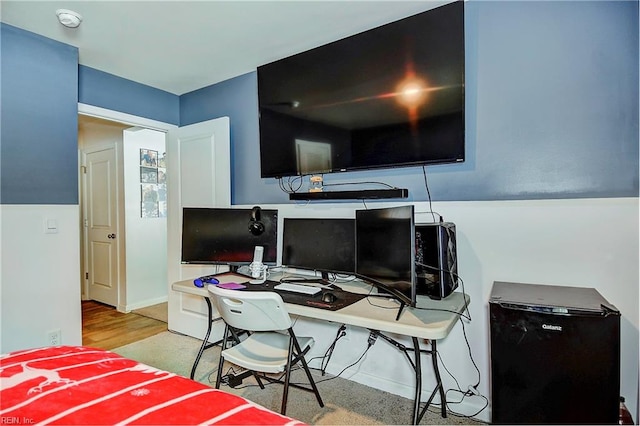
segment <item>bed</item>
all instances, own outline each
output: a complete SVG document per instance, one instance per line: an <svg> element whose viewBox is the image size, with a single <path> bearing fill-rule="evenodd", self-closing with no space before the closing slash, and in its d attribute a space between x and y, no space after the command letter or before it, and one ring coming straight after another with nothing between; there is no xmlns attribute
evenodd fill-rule
<svg viewBox="0 0 640 426"><path fill-rule="evenodd" d="M0 419L2 423L25 424L64 424L105 425L144 424L162 425L223 424L264 424L297 425L302 423L287 416L283 416L240 397L169 372L160 370L105 350L78 346L59 346L18 351L0 356Z"/></svg>

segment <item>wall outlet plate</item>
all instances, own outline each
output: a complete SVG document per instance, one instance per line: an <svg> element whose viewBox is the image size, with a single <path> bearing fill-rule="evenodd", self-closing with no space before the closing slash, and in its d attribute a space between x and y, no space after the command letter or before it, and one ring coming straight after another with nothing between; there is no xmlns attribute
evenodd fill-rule
<svg viewBox="0 0 640 426"><path fill-rule="evenodd" d="M47 342L49 346L57 346L61 345L61 331L60 329L56 329L54 330L50 330L47 334Z"/></svg>

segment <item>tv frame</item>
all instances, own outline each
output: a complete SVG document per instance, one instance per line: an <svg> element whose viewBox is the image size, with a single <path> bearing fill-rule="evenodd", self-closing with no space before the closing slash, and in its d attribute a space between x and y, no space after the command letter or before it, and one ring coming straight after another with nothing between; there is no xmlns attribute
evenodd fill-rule
<svg viewBox="0 0 640 426"><path fill-rule="evenodd" d="M257 67L261 178L276 178L338 172L464 162L465 158L465 85L464 1L456 1L261 66ZM427 94L429 109L408 105L398 108L398 82L412 76L420 77L430 87L421 92ZM417 123L429 130L429 139L437 138L437 143L426 144L422 135L417 146L415 140ZM297 147L298 143L309 145L305 150L314 150L312 166L305 166L304 147ZM398 148L398 138L417 148L411 155ZM375 105L372 109L346 113L355 106L360 109L365 105ZM361 149L352 149L351 137L360 140ZM373 87L380 80L384 81L384 87ZM399 55L395 62L389 60L389 55ZM396 43L389 47L384 44L390 40ZM322 86L327 81L334 82L328 87ZM458 29L454 36L451 31L454 26ZM383 109L384 116L375 115ZM378 75L372 70L384 70ZM360 58L371 62L359 63Z"/></svg>

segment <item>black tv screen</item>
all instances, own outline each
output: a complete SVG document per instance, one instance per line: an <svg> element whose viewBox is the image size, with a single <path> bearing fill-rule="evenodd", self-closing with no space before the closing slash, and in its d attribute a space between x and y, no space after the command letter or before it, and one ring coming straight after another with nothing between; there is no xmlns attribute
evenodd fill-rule
<svg viewBox="0 0 640 426"><path fill-rule="evenodd" d="M261 177L279 177L389 167L462 162L465 157L464 90L464 2L460 1L442 6L257 68L260 127Z"/></svg>
<svg viewBox="0 0 640 426"><path fill-rule="evenodd" d="M182 241L181 262L185 264L216 264L239 265L252 263L255 246L264 246L263 263L269 265L275 265L277 261L277 232L278 210L260 209L258 215L252 214L254 209L204 208L183 208ZM249 225L255 223L257 219L264 227L264 231L257 236L249 230Z"/></svg>
<svg viewBox="0 0 640 426"><path fill-rule="evenodd" d="M329 272L353 273L355 269L355 219L319 218L284 218L282 262L283 266Z"/></svg>
<svg viewBox="0 0 640 426"><path fill-rule="evenodd" d="M356 274L370 278L400 292L414 305L416 300L415 275L415 232L414 209L413 205L396 207L362 210L356 210Z"/></svg>

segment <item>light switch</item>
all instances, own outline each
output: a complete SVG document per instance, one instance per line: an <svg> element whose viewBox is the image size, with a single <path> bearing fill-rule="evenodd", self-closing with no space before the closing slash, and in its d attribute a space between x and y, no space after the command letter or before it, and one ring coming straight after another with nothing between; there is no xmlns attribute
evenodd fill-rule
<svg viewBox="0 0 640 426"><path fill-rule="evenodd" d="M45 233L49 234L58 233L58 223L56 219L46 219L45 222Z"/></svg>

